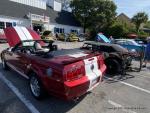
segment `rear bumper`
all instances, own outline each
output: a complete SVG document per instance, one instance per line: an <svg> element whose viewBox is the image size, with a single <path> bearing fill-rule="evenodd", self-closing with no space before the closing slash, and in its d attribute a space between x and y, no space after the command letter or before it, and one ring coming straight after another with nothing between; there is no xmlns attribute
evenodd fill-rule
<svg viewBox="0 0 150 113"><path fill-rule="evenodd" d="M101 72L100 76L98 76L92 80L92 83L90 79L89 81L88 75L87 77L86 75L81 78L77 80L69 81L64 81L66 82L62 81L63 82L53 80L53 81L50 79L46 79L48 80L45 84L45 86L48 92L53 95L63 99L66 100L72 100L77 98L80 97L85 94L89 91L90 91L94 88L101 82L102 82L103 77L105 73L106 68L105 63L102 67L101 65ZM50 89L49 86L52 86L53 89Z"/></svg>
<svg viewBox="0 0 150 113"><path fill-rule="evenodd" d="M89 88L89 86L90 82L86 76L81 79L69 82L66 82L64 83L65 87L65 92L66 92L64 96L65 100L71 100L81 96L82 95L84 95L87 91Z"/></svg>
<svg viewBox="0 0 150 113"><path fill-rule="evenodd" d="M106 67L104 64L101 68L102 75L101 75L95 79L97 79L97 82L92 85L92 87L88 87L90 86L90 82L87 77L88 76L86 76L81 79L69 82L66 82L64 83L66 92L65 95L65 100L71 100L81 96L85 94L89 91L90 91L95 88L95 87L99 85L99 83L103 81L103 77L105 73L106 69Z"/></svg>

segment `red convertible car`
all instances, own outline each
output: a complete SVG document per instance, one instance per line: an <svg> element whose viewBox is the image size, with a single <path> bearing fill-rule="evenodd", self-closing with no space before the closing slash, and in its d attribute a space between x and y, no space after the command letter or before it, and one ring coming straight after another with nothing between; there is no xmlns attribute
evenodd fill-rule
<svg viewBox="0 0 150 113"><path fill-rule="evenodd" d="M50 41L43 42L37 34L33 30L23 27L12 27L4 29L10 48L8 48L1 53L2 65L5 70L10 68L14 70L29 80L29 86L33 95L36 99L41 99L44 95L46 93L59 97L66 100L72 100L77 98L96 87L102 80L104 74L106 69L106 67L103 60L103 56L99 53L95 53L91 51L87 50L77 49L64 49L58 50L57 45Z"/></svg>

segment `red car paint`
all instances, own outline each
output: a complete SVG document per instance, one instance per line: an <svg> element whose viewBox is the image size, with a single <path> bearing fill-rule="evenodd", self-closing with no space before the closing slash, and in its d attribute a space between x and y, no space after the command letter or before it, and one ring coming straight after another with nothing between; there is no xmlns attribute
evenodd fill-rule
<svg viewBox="0 0 150 113"><path fill-rule="evenodd" d="M45 90L50 94L54 95L67 100L70 100L80 96L91 90L98 85L101 81L105 72L106 68L106 67L104 63L102 55L98 53L92 53L91 51L87 51L83 50L82 53L67 54L58 56L51 58L43 58L36 55L31 55L27 53L12 51L8 49L2 52L1 57L1 58L5 60L9 66L18 72L22 72L21 74L28 78L30 77L30 73L33 72L40 78ZM5 31L6 36L10 47L15 47L19 42L30 39L32 36L33 40L39 40L40 38L35 32L30 29L28 29L21 27L17 27L13 28L6 28ZM47 76L47 71L49 68L52 69L52 76Z"/></svg>

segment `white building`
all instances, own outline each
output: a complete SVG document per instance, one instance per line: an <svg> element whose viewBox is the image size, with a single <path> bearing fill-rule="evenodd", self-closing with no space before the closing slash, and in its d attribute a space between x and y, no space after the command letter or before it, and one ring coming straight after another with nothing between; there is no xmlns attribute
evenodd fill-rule
<svg viewBox="0 0 150 113"><path fill-rule="evenodd" d="M74 17L72 14L72 13L62 10L62 6L60 1L58 0L50 0L46 1L42 0L0 0L0 31L2 32L4 28L11 26L24 26L33 28L35 30L39 29L41 31L47 30L51 30L54 33L58 32L59 33L66 33L75 32L82 33L83 31L83 29L80 24Z"/></svg>

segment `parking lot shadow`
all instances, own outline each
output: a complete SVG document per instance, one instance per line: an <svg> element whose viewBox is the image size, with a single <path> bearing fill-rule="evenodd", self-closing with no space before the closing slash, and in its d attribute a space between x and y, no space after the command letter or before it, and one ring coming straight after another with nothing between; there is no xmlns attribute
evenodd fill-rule
<svg viewBox="0 0 150 113"><path fill-rule="evenodd" d="M135 76L128 73L127 73L123 75L119 74L113 75L107 75L109 74L105 75L104 79L105 81L105 83L110 83L108 84L113 83L115 83L120 81L124 81L125 80L134 78Z"/></svg>
<svg viewBox="0 0 150 113"><path fill-rule="evenodd" d="M27 99L37 108L38 108L41 113L49 113L50 110L51 112L52 113L65 113L69 111L79 104L89 93L86 94L77 99L76 99L69 101L63 100L57 97L56 97L49 95L45 97L45 98L40 101L39 101L35 99L34 98L31 93L28 86L28 80L25 79L21 76L15 72L11 70L9 71L5 71L2 69L2 65L0 62L0 72L18 89L22 95L24 95L26 99Z"/></svg>

